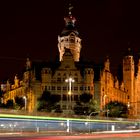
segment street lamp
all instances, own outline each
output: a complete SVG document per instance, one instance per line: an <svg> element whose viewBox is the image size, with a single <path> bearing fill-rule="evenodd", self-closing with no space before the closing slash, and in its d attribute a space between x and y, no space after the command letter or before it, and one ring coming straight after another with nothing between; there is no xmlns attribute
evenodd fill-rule
<svg viewBox="0 0 140 140"><path fill-rule="evenodd" d="M130 102L128 102L127 104L128 110L130 107Z"/></svg>
<svg viewBox="0 0 140 140"><path fill-rule="evenodd" d="M105 93L104 98L104 107L105 109L106 102L106 98L108 98L108 97ZM108 115L109 111L108 108L108 104L106 107L107 119L108 120ZM108 130L108 122L107 123L107 132Z"/></svg>
<svg viewBox="0 0 140 140"><path fill-rule="evenodd" d="M88 117L89 119L89 134L90 132L90 119L91 115L95 113L99 113L101 111L97 111L95 112L91 112Z"/></svg>
<svg viewBox="0 0 140 140"><path fill-rule="evenodd" d="M127 103L128 113L129 117L132 117L134 115L138 115L138 105L140 102L140 101L135 101L137 102L129 102Z"/></svg>
<svg viewBox="0 0 140 140"><path fill-rule="evenodd" d="M65 82L67 82L69 85L69 89L68 93L69 97L69 105L70 103L69 109L71 110L72 109L71 106L72 108L71 103L71 91L72 83L76 82L75 81L74 79L70 77L71 78L66 79Z"/></svg>
<svg viewBox="0 0 140 140"><path fill-rule="evenodd" d="M130 116L130 102L127 103L128 112L129 118Z"/></svg>
<svg viewBox="0 0 140 140"><path fill-rule="evenodd" d="M23 96L25 107L25 112L27 108L27 100L26 96Z"/></svg>
<svg viewBox="0 0 140 140"><path fill-rule="evenodd" d="M106 102L106 98L108 98L108 96L106 95L104 95L104 107L105 109ZM107 120L108 118L108 104L106 107L107 115Z"/></svg>

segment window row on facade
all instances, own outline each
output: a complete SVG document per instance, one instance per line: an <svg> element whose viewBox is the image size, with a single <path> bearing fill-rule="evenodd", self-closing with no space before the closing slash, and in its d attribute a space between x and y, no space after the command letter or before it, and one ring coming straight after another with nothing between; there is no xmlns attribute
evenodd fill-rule
<svg viewBox="0 0 140 140"><path fill-rule="evenodd" d="M68 86L62 86L64 87L58 86L45 86L45 88L43 89L47 90L51 91L50 90L54 91L57 90L61 90L66 91L67 90L68 92L69 88ZM72 89L70 90L79 91L77 90L84 91L88 91L93 90L93 87L87 86L83 86L77 87L79 86L75 86L70 88Z"/></svg>

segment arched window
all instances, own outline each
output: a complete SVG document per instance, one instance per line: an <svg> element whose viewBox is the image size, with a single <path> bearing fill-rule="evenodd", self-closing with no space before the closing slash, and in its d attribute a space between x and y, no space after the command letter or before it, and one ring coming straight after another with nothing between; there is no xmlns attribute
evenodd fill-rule
<svg viewBox="0 0 140 140"><path fill-rule="evenodd" d="M69 39L71 43L75 43L75 36L76 35L72 34L70 35L70 39Z"/></svg>

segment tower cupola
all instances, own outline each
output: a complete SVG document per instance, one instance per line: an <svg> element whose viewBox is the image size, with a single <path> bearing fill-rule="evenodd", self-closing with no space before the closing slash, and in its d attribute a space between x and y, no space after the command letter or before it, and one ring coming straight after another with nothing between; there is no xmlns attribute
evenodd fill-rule
<svg viewBox="0 0 140 140"><path fill-rule="evenodd" d="M59 57L60 55L59 60L61 61L63 60L63 56L65 52L65 49L70 49L71 54L72 53L74 60L75 61L79 61L81 48L81 39L79 38L79 34L76 28L75 21L76 23L76 18L73 16L71 11L73 8L70 4L69 6L69 11L68 15L64 18L65 22L65 26L60 35L59 37L58 35L58 43Z"/></svg>

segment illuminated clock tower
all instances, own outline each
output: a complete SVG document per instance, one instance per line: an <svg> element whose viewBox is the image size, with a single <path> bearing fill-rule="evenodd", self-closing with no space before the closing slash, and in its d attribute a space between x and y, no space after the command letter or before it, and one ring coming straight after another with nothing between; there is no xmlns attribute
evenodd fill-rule
<svg viewBox="0 0 140 140"><path fill-rule="evenodd" d="M70 49L71 54L72 53L74 61L78 62L80 57L81 43L81 39L79 38L79 34L77 30L76 29L75 24L76 20L74 16L73 18L71 11L72 9L71 5L69 8L69 12L68 16L64 18L65 22L65 27L61 33L60 37L59 35L58 38L58 47L60 56L59 59L61 61L63 61L63 56L65 52L66 49Z"/></svg>

